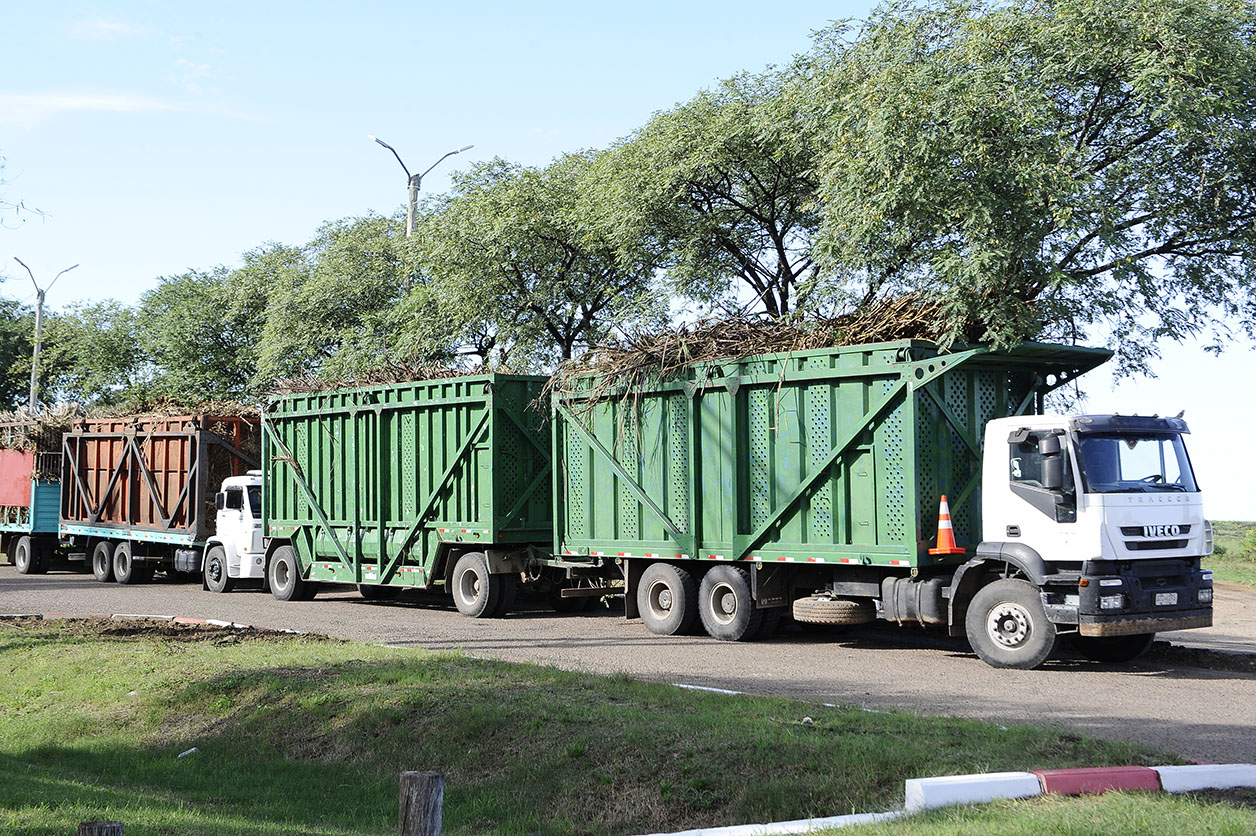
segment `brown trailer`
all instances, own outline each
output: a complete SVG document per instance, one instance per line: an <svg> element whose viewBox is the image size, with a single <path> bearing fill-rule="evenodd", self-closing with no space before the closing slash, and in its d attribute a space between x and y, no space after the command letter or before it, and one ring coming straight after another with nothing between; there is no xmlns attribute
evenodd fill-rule
<svg viewBox="0 0 1256 836"><path fill-rule="evenodd" d="M200 550L216 530L215 493L223 479L259 468L260 422L256 417L199 414L177 416L81 419L62 436L60 534L80 541L98 579L127 583L146 578L156 568L199 572Z"/></svg>

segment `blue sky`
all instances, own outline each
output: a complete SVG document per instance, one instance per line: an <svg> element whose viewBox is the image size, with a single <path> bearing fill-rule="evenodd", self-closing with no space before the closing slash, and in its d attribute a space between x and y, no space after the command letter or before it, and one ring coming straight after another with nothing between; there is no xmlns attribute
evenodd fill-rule
<svg viewBox="0 0 1256 836"><path fill-rule="evenodd" d="M396 211L405 198L405 177L393 157L366 137L373 133L396 147L412 171L421 171L447 151L473 142L474 149L447 161L424 181L424 192L445 190L449 171L469 161L497 156L537 165L565 152L608 145L659 111L740 70L756 71L807 50L811 33L836 19L862 17L871 2L538 3L248 2L70 2L9 4L0 15L0 50L7 66L0 80L0 154L7 158L3 195L43 210L46 217L9 218L0 233L0 292L28 302L34 292L13 255L28 263L42 283L70 264L82 265L61 278L48 297L50 306L111 297L132 303L162 276L238 263L240 254L268 241L302 244L328 219ZM1250 484L1256 461L1251 443L1233 438L1231 426L1252 413L1252 346L1241 343L1217 360L1193 346L1167 346L1157 379L1127 382L1116 389L1101 371L1087 376L1088 409L1171 414L1185 407L1193 429L1191 450L1212 518L1256 519Z"/></svg>

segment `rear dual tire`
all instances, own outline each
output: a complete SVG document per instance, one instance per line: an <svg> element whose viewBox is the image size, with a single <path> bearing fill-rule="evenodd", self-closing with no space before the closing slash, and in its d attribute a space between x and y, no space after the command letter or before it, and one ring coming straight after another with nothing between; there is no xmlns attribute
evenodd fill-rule
<svg viewBox="0 0 1256 836"><path fill-rule="evenodd" d="M314 584L302 578L298 561L293 547L285 545L275 549L267 566L267 581L273 596L278 600L285 601L311 600L315 595L317 590Z"/></svg>
<svg viewBox="0 0 1256 836"><path fill-rule="evenodd" d="M450 580L450 590L456 607L463 615L474 618L489 618L503 616L512 608L517 594L518 576L511 573L494 574L490 572L485 555L477 552L470 552L462 555L455 564Z"/></svg>
<svg viewBox="0 0 1256 836"><path fill-rule="evenodd" d="M34 541L28 536L21 536L14 547L13 561L19 574L44 574L47 570L47 557Z"/></svg>

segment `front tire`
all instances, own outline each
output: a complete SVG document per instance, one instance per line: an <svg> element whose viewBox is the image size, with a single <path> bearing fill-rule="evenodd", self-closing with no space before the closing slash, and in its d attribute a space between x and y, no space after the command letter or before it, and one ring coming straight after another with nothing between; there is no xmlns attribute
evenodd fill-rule
<svg viewBox="0 0 1256 836"><path fill-rule="evenodd" d="M698 617L698 586L688 570L664 563L653 563L645 569L638 583L637 592L638 611L647 630L655 635L680 635L690 633Z"/></svg>
<svg viewBox="0 0 1256 836"><path fill-rule="evenodd" d="M470 552L461 556L456 563L451 578L451 592L458 611L466 616L474 618L483 618L495 616L500 603L501 585L493 581L494 576L490 574L485 557L482 553Z"/></svg>
<svg viewBox="0 0 1256 836"><path fill-rule="evenodd" d="M206 552L203 571L204 584L207 590L216 593L226 593L231 591L234 586L234 580L229 576L225 549L220 546L213 546Z"/></svg>
<svg viewBox="0 0 1256 836"><path fill-rule="evenodd" d="M1154 642L1155 633L1147 633L1122 636L1100 637L1072 636L1068 643L1075 650L1089 660L1104 663L1122 663L1134 660L1147 651Z"/></svg>
<svg viewBox="0 0 1256 836"><path fill-rule="evenodd" d="M312 595L311 584L302 578L295 553L291 546L284 545L274 550L267 568L267 577L272 594L277 599L283 601L308 600Z"/></svg>
<svg viewBox="0 0 1256 836"><path fill-rule="evenodd" d="M1029 670L1041 666L1050 656L1055 648L1057 637L1055 625L1048 621L1037 588L1022 579L1002 579L981 588L970 603L965 621L967 637L972 648L982 660L993 667Z"/></svg>
<svg viewBox="0 0 1256 836"><path fill-rule="evenodd" d="M755 608L751 593L749 574L745 569L726 564L711 567L705 574L699 587L699 615L708 634L713 638L726 641L745 641L756 637L762 626L765 611Z"/></svg>
<svg viewBox="0 0 1256 836"><path fill-rule="evenodd" d="M114 580L114 569L113 560L114 546L112 542L107 540L103 540L96 543L91 553L91 566L93 575L98 582L107 583Z"/></svg>

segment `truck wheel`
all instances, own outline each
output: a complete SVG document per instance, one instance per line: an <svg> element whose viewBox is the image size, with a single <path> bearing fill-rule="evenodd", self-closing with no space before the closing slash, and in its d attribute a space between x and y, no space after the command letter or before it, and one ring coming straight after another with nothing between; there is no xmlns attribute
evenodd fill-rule
<svg viewBox="0 0 1256 836"><path fill-rule="evenodd" d="M1122 663L1134 660L1150 648L1155 638L1155 633L1147 633L1123 636L1107 637L1091 637L1074 635L1069 640L1069 645L1087 659L1098 662L1111 663Z"/></svg>
<svg viewBox="0 0 1256 836"><path fill-rule="evenodd" d="M23 536L18 539L14 549L13 561L19 574L41 574L46 572L47 564L42 555L36 553L35 546L29 536Z"/></svg>
<svg viewBox="0 0 1256 836"><path fill-rule="evenodd" d="M978 591L970 603L965 621L967 637L972 648L983 661L996 668L1033 669L1043 664L1054 650L1057 637L1055 626L1048 621L1037 588L1022 579L1003 579L989 584Z"/></svg>
<svg viewBox="0 0 1256 836"><path fill-rule="evenodd" d="M206 589L215 593L223 593L230 592L234 585L234 580L229 576L225 551L221 546L213 546L206 552L203 571L204 580Z"/></svg>
<svg viewBox="0 0 1256 836"><path fill-rule="evenodd" d="M118 543L113 551L113 571L116 582L125 585L143 582L144 576L143 568L134 560L130 543L124 541Z"/></svg>
<svg viewBox="0 0 1256 836"><path fill-rule="evenodd" d="M740 641L752 639L760 630L765 611L755 608L751 594L749 573L741 568L726 564L711 567L705 574L699 587L699 615L708 634L714 638L727 641Z"/></svg>
<svg viewBox="0 0 1256 836"><path fill-rule="evenodd" d="M834 598L826 596L810 596L798 599L793 603L792 612L795 621L805 624L849 626L870 623L875 619L875 608L870 600L863 599Z"/></svg>
<svg viewBox="0 0 1256 836"><path fill-rule="evenodd" d="M519 576L515 574L496 574L490 576L490 582L499 585L499 595L497 605L490 617L501 617L507 615L514 606L518 589Z"/></svg>
<svg viewBox="0 0 1256 836"><path fill-rule="evenodd" d="M403 590L402 586L371 584L358 584L357 589L362 598L369 601L376 601L391 600L397 598Z"/></svg>
<svg viewBox="0 0 1256 836"><path fill-rule="evenodd" d="M647 630L655 635L679 635L691 633L698 616L698 586L688 570L664 563L653 563L646 568L638 582L637 593L638 611Z"/></svg>
<svg viewBox="0 0 1256 836"><path fill-rule="evenodd" d="M274 550L267 568L267 576L272 594L277 599L282 601L307 600L312 597L311 584L302 579L295 554L291 546L282 546Z"/></svg>
<svg viewBox="0 0 1256 836"><path fill-rule="evenodd" d="M91 564L93 575L97 581L106 583L114 580L113 553L113 542L105 540L96 543L91 553Z"/></svg>
<svg viewBox="0 0 1256 836"><path fill-rule="evenodd" d="M451 590L457 610L464 615L475 618L495 616L500 600L501 584L494 582L493 577L489 572L485 556L481 553L469 552L462 555L456 563L451 579Z"/></svg>

